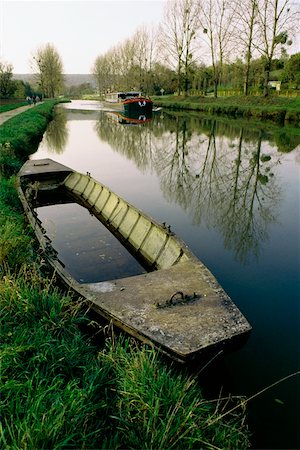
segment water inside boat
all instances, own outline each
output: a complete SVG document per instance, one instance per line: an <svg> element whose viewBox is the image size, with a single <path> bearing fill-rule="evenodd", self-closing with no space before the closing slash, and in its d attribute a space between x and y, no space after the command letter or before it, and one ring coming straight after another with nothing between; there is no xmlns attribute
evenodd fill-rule
<svg viewBox="0 0 300 450"><path fill-rule="evenodd" d="M80 283L93 283L108 280L112 278L121 278L140 274L146 271L138 262L106 227L85 208L77 203L69 203L67 204L57 204L39 207L36 210L38 217L47 235L51 240L53 248L57 251L59 260L63 263L67 271Z"/></svg>

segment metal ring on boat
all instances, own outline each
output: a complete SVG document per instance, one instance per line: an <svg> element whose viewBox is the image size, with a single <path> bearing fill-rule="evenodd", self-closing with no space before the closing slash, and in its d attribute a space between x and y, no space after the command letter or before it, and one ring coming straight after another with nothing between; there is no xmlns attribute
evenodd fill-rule
<svg viewBox="0 0 300 450"><path fill-rule="evenodd" d="M144 100L145 101L140 101L138 102L139 106L144 107L146 105L146 101Z"/></svg>
<svg viewBox="0 0 300 450"><path fill-rule="evenodd" d="M146 119L146 116L142 115L140 116L139 116L138 120L143 121L147 120Z"/></svg>

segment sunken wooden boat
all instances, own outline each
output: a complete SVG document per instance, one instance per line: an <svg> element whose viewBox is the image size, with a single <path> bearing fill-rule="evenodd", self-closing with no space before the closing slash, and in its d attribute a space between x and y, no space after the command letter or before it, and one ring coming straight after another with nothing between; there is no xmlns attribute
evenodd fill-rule
<svg viewBox="0 0 300 450"><path fill-rule="evenodd" d="M251 326L208 269L169 228L151 218L87 174L81 174L50 159L28 160L21 169L18 175L18 192L27 217L35 232L45 257L64 282L81 296L89 301L92 309L103 318L113 322L118 327L144 342L152 345L176 359L185 362L192 360L207 351L226 348L238 339L243 339L251 331ZM126 278L110 280L103 282L81 284L71 277L57 257L36 213L37 199L41 193L49 193L57 188L90 210L127 248L145 266L146 273Z"/></svg>

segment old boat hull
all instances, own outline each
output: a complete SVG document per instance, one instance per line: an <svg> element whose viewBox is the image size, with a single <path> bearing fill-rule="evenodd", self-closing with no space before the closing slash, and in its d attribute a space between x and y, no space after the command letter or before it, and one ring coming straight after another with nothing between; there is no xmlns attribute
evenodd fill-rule
<svg viewBox="0 0 300 450"><path fill-rule="evenodd" d="M192 253L185 244L164 225L159 224L87 174L80 174L49 159L34 161L27 161L20 171L18 177L19 182L18 191L25 211L49 262L67 285L89 301L93 310L102 317L110 320L119 327L142 341L151 344L179 361L186 362L211 349L224 348L249 333L251 326L208 269ZM38 198L38 193L49 191L51 188L64 190L93 213L139 260L150 272L132 277L91 284L81 284L72 278L58 259L49 239L45 234L34 210L36 205L34 198Z"/></svg>

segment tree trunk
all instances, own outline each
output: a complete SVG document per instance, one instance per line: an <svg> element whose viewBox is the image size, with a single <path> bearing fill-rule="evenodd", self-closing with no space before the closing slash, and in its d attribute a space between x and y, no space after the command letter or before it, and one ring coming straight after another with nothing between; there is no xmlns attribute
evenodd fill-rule
<svg viewBox="0 0 300 450"><path fill-rule="evenodd" d="M265 66L264 81L264 89L263 93L264 97L267 97L269 94L269 86L268 86L270 75L270 62L268 61Z"/></svg>
<svg viewBox="0 0 300 450"><path fill-rule="evenodd" d="M181 71L180 64L178 65L177 78L177 91L179 97L181 94Z"/></svg>
<svg viewBox="0 0 300 450"><path fill-rule="evenodd" d="M245 78L244 85L244 95L247 96L248 96L249 90L249 78L250 68L250 64L247 63L249 62L247 62Z"/></svg>
<svg viewBox="0 0 300 450"><path fill-rule="evenodd" d="M244 95L247 96L248 96L249 90L249 78L250 72L251 54L251 46L249 43L248 49L246 65L246 69L244 85Z"/></svg>
<svg viewBox="0 0 300 450"><path fill-rule="evenodd" d="M188 72L187 74L188 70L186 66L185 68L185 72L184 87L184 97L187 97L188 95Z"/></svg>
<svg viewBox="0 0 300 450"><path fill-rule="evenodd" d="M214 79L214 97L217 98L218 94L218 79Z"/></svg>

